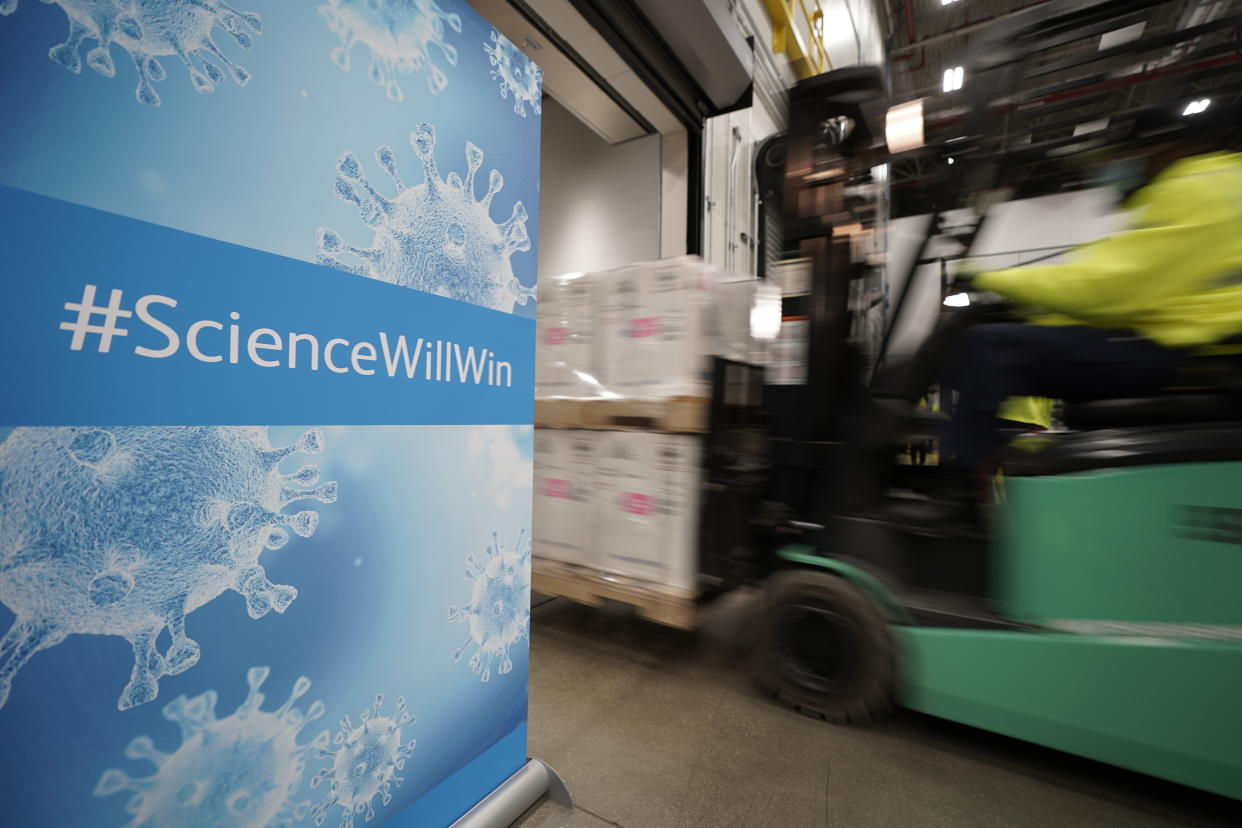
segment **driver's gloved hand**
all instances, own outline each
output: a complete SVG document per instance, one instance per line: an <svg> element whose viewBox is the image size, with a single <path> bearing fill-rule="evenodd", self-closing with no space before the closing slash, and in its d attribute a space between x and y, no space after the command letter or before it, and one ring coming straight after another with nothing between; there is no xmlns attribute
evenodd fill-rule
<svg viewBox="0 0 1242 828"><path fill-rule="evenodd" d="M947 290L943 304L951 310L950 315L964 315L978 322L1004 322L1017 321L1010 303L1002 297L995 294L977 284L986 271L965 265L955 275L953 281Z"/></svg>

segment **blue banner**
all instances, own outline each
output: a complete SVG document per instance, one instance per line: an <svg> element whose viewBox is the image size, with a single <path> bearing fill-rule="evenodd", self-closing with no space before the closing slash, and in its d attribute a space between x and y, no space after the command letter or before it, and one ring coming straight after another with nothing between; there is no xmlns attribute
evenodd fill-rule
<svg viewBox="0 0 1242 828"><path fill-rule="evenodd" d="M0 0L0 203L9 233L0 268L9 315L0 342L0 733L0 781L8 823L26 826L137 826L448 825L525 762L540 70L461 0L245 0L244 7L219 0Z"/></svg>
<svg viewBox="0 0 1242 828"><path fill-rule="evenodd" d="M533 320L286 258L8 188L0 188L0 207L19 243L7 250L5 270L21 287L8 293L12 321L0 331L0 349L9 356L0 368L0 382L9 392L0 407L1 425L282 424L304 422L312 411L317 420L335 424L530 424L533 413ZM73 383L48 381L73 376Z"/></svg>

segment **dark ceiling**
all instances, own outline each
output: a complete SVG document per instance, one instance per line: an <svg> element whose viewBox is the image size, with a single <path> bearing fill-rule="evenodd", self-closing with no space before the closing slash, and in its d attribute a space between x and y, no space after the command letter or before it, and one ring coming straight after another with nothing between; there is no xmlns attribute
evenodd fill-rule
<svg viewBox="0 0 1242 828"><path fill-rule="evenodd" d="M1111 12L1066 34L1052 34L1036 42L1011 93L993 102L980 151L1005 154L1032 145L1067 143L1091 130L1118 126L1132 111L1145 106L1210 98L1214 107L1242 102L1242 0L1139 1L1106 3ZM935 183L946 176L955 138L963 137L974 90L968 71L961 91L946 93L941 90L944 70L969 62L967 56L993 26L1008 26L1021 19L1034 19L1058 4L1017 0L961 0L945 6L938 0L884 0L890 26L889 65L892 103L924 98L927 149L895 156L892 173L894 215L928 212L936 190ZM1043 158L1015 165L1006 177L1018 196L1025 197L1081 187L1081 175L1071 163ZM1130 27L1128 39L1116 31Z"/></svg>

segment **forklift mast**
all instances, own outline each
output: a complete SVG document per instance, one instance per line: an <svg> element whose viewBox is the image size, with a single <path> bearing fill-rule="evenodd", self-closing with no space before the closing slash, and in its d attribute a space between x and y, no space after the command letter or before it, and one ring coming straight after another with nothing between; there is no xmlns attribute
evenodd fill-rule
<svg viewBox="0 0 1242 828"><path fill-rule="evenodd" d="M863 350L852 335L851 295L870 271L856 240L882 231L877 194L882 185L872 180L871 169L878 161L873 147L882 133L877 129L882 113L882 75L877 67L850 67L803 81L791 90L789 130L785 140L786 159L781 200L785 253L806 261L810 270L807 292L787 291L782 300L782 318L805 331L802 382L766 385L765 401L771 416L773 474L771 497L801 515L811 515L817 481L825 468L837 466L844 441L843 424L850 402L859 398L855 385L863 369Z"/></svg>

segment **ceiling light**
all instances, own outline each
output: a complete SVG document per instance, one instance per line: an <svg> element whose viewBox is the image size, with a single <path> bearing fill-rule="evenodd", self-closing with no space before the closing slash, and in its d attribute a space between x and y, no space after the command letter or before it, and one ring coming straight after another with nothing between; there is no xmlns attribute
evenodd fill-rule
<svg viewBox="0 0 1242 828"><path fill-rule="evenodd" d="M963 292L946 296L943 301L943 305L949 307L966 307L970 305L970 299L969 294Z"/></svg>
<svg viewBox="0 0 1242 828"><path fill-rule="evenodd" d="M946 69L943 76L943 92L948 93L962 89L964 78L964 69L961 65L950 69Z"/></svg>
<svg viewBox="0 0 1242 828"><path fill-rule="evenodd" d="M1205 111L1211 103L1211 99L1205 98L1188 103L1183 113L1184 116L1192 115L1201 113Z"/></svg>
<svg viewBox="0 0 1242 828"><path fill-rule="evenodd" d="M952 157L948 157L947 162L950 165L954 164L954 158Z"/></svg>
<svg viewBox="0 0 1242 828"><path fill-rule="evenodd" d="M942 6L946 6L951 4L958 1L956 0L940 0Z"/></svg>

